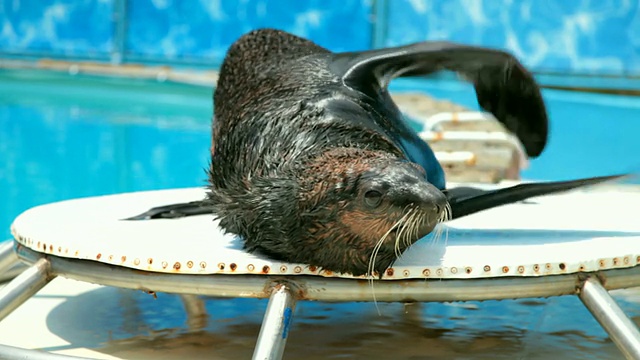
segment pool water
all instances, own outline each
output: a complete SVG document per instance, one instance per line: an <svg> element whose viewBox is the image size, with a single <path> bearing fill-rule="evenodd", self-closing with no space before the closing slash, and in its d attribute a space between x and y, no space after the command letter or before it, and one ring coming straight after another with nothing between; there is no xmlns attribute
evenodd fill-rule
<svg viewBox="0 0 640 360"><path fill-rule="evenodd" d="M205 184L212 109L212 89L179 84L129 79L82 76L27 70L0 70L0 199L0 239L10 239L9 224L20 212L37 205L65 199L140 190L200 186ZM597 323L575 297L440 304L380 304L382 316L371 303L332 304L305 302L299 303L285 358L308 357L313 347L316 358L346 357L427 359L434 358L544 358L587 359L620 358L620 354ZM267 301L244 299L209 299L206 303L211 319L203 332L188 332L178 295L160 294L158 301L140 292L107 288L75 298L70 298L49 316L51 331L65 338L65 326L78 326L74 320L95 316L103 317L99 323L113 322L110 328L87 328L87 339L67 338L71 342L89 342L109 353L126 353L126 346L167 346L171 339L201 346L211 354L222 353L229 357L249 357ZM640 98L544 91L551 117L551 139L548 150L522 174L529 179L561 179L640 170L640 143L635 138L640 132ZM391 88L399 91L420 90L476 109L475 98L471 86L449 81L430 82L398 81ZM640 319L639 295L632 291L618 297L624 310L638 323ZM105 305L95 313L96 300Z"/></svg>
<svg viewBox="0 0 640 360"><path fill-rule="evenodd" d="M206 175L204 171L208 163L209 133L212 110L212 89L176 84L161 84L139 80L91 77L71 77L57 72L0 71L0 137L0 196L3 200L0 215L0 238L9 238L9 224L21 212L36 205L71 198L142 190L205 185Z"/></svg>
<svg viewBox="0 0 640 360"><path fill-rule="evenodd" d="M285 352L284 359L324 359L341 358L366 359L623 359L620 353L577 297L566 297L458 303L378 304L378 309L371 303L328 303L304 301L298 303ZM46 324L50 331L72 344L83 344L102 353L127 359L142 358L165 359L194 358L225 359L247 359L251 356L267 304L267 300L245 299L204 299L207 318L188 320L179 296L159 293L157 299L140 291L111 288L101 288L68 299L48 313ZM636 322L640 323L640 293L615 296L622 307ZM98 310L95 306L96 302L102 304Z"/></svg>
<svg viewBox="0 0 640 360"><path fill-rule="evenodd" d="M9 238L8 226L15 216L32 206L64 199L129 191L204 185L206 177L204 171L207 166L212 110L212 89L180 84L118 78L73 76L63 73L22 70L0 70L0 155L0 198L4 199L0 219L0 238ZM522 172L524 178L550 180L640 171L640 143L634 134L640 134L640 98L636 97L576 93L548 90L545 94L551 120L551 136L549 145L541 157L532 161L530 168ZM452 99L471 108L477 108L472 87L466 84L450 81L425 82L399 80L392 85L392 91L422 90L438 98Z"/></svg>

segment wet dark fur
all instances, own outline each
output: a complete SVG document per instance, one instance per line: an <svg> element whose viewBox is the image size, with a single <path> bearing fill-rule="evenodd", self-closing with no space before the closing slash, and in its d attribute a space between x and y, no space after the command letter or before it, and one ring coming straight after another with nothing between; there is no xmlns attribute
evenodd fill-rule
<svg viewBox="0 0 640 360"><path fill-rule="evenodd" d="M318 101L334 96L343 89L340 78L326 69L330 52L304 39L274 31L258 31L246 35L230 48L223 64L215 94L216 113L210 174L211 185L208 197L223 230L243 236L247 251L259 250L273 258L319 266L335 271L361 274L366 268L371 245L363 243L355 236L350 236L349 224L338 220L341 215L358 210L358 204L351 201L359 178L346 164L354 160L377 159L381 157L402 158L404 154L392 142L374 131L360 128L332 118ZM385 230L390 226L386 217L373 216L368 223L382 222ZM388 266L391 259L381 259L382 268ZM335 189L340 182L342 189ZM367 226L364 219L361 226Z"/></svg>
<svg viewBox="0 0 640 360"><path fill-rule="evenodd" d="M447 43L421 43L403 47L356 53L335 54L307 40L280 31L264 29L246 34L231 46L222 65L215 95L215 116L209 175L210 187L205 201L159 207L130 219L166 218L213 212L224 231L241 235L249 252L259 251L275 259L317 266L332 271L362 275L374 271L380 274L396 260L397 254L431 231L449 204L454 218L539 195L562 191L611 179L606 177L542 184L528 184L495 191L486 191L470 188L446 189L444 173L433 152L406 123L386 90L389 81L397 76L420 75L444 69L456 71L474 84L479 104L518 136L530 156L540 155L547 141L547 115L538 86L529 72L508 53ZM395 228L399 219L413 214L411 233ZM388 239L381 245L373 269L368 266L377 243L388 235ZM407 241L397 241L401 234L409 236Z"/></svg>

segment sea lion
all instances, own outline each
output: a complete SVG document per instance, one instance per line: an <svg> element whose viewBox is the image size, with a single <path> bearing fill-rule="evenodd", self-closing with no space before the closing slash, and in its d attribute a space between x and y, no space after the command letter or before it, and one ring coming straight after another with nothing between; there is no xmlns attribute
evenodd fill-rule
<svg viewBox="0 0 640 360"><path fill-rule="evenodd" d="M548 134L547 114L540 90L533 77L518 60L506 52L445 42L424 42L406 46L360 52L334 53L307 40L282 31L262 28L244 35L231 46L223 62L214 95L215 109L208 194L205 200L156 208L130 219L163 218L212 213L225 231L242 236L247 251L259 251L274 259L312 265L336 272L364 275L382 274L414 242L431 232L439 222L532 197L605 181L614 177L592 178L566 182L526 184L495 191L466 188L447 189L443 171L432 150L408 125L387 91L388 83L395 77L423 75L442 70L455 71L474 84L480 106L491 113L520 139L530 157L538 156L546 145Z"/></svg>

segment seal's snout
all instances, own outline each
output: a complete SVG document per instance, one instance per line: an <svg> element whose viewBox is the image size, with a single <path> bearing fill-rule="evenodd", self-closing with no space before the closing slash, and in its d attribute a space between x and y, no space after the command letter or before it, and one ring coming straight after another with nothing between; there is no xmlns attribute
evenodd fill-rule
<svg viewBox="0 0 640 360"><path fill-rule="evenodd" d="M438 189L429 183L425 182L420 184L419 184L415 190L415 196L418 200L418 204L426 210L429 210L439 214L444 211L447 205L447 199L445 195Z"/></svg>
<svg viewBox="0 0 640 360"><path fill-rule="evenodd" d="M389 187L389 197L394 205L400 208L417 206L423 211L430 214L440 214L446 210L448 202L445 195L440 190L425 179L424 170L411 163L402 162L386 168L382 177L385 186Z"/></svg>

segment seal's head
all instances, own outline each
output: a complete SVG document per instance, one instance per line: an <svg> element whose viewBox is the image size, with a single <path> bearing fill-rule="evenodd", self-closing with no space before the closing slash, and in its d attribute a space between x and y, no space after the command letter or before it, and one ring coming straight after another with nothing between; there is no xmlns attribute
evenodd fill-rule
<svg viewBox="0 0 640 360"><path fill-rule="evenodd" d="M226 209L224 215L225 227L233 227L233 231L244 236L247 250L258 250L275 258L317 266L327 270L358 275L382 273L414 242L431 232L439 221L443 221L449 214L447 200L441 191L425 180L425 172L420 166L382 151L375 151L352 148L333 148L309 159L293 171L297 179L292 184L273 180L261 193L278 195L255 200L253 209L237 213L236 221L230 221L229 215L235 213ZM260 233L242 233L252 229L261 229ZM242 221L246 226L234 226Z"/></svg>
<svg viewBox="0 0 640 360"><path fill-rule="evenodd" d="M441 191L425 180L425 170L416 164L382 151L371 151L352 148L334 148L313 159L305 167L306 175L299 180L300 187L298 197L301 224L306 233L301 235L303 251L312 258L304 259L311 264L322 264L330 270L351 273L355 275L381 273L387 268L413 243L433 230L435 226L449 214L447 199Z"/></svg>

